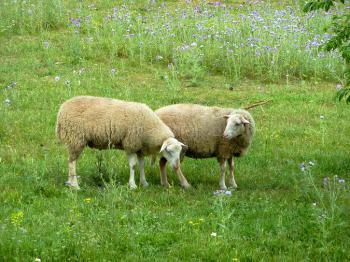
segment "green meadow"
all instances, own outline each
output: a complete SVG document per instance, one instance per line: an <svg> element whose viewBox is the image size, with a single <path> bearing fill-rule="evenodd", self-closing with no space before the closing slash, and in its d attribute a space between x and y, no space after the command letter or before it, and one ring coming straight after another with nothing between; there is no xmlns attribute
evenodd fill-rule
<svg viewBox="0 0 350 262"><path fill-rule="evenodd" d="M350 174L349 105L335 100L336 90L342 87L344 63L337 52L324 52L319 47L330 37L324 29L331 23L331 14L322 12L303 14L303 1L134 1L2 0L0 4L0 261L350 261ZM86 148L76 164L81 188L77 191L64 186L68 174L67 151L55 136L56 115L60 105L66 100L77 95L93 95L146 103L153 109L176 103L189 103L236 108L249 106L260 101L271 101L266 104L249 109L255 120L257 129L252 146L246 157L235 159L235 173L238 190L231 190L232 195L213 195L219 188L220 169L216 159L197 160L185 158L181 169L192 186L189 190L182 189L175 174L168 168L170 188L160 187L159 167L146 160L146 176L150 186L131 191L128 186L129 166L124 152L113 150L98 151Z"/></svg>

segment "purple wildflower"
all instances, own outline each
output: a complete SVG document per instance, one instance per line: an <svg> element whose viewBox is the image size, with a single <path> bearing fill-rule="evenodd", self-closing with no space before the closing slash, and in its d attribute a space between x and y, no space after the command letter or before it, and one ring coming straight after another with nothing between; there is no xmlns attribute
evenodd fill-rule
<svg viewBox="0 0 350 262"><path fill-rule="evenodd" d="M45 40L43 43L45 49L48 49L49 48L49 44L48 40Z"/></svg>
<svg viewBox="0 0 350 262"><path fill-rule="evenodd" d="M82 26L81 25L81 19L80 18L74 19L76 18L70 18L71 23L75 26L78 27Z"/></svg>
<svg viewBox="0 0 350 262"><path fill-rule="evenodd" d="M323 180L323 185L324 187L328 187L329 185L330 180L329 177L324 177Z"/></svg>
<svg viewBox="0 0 350 262"><path fill-rule="evenodd" d="M16 86L18 84L15 82L13 82L4 89L9 90L10 90Z"/></svg>

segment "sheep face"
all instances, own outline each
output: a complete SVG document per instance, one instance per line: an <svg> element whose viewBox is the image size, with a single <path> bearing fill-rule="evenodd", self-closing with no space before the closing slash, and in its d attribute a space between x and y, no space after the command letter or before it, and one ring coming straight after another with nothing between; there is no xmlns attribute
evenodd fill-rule
<svg viewBox="0 0 350 262"><path fill-rule="evenodd" d="M228 115L224 116L227 120L227 122L225 130L223 136L227 139L232 139L239 136L244 134L246 131L247 125L250 125L250 122L240 114L235 114L231 115Z"/></svg>
<svg viewBox="0 0 350 262"><path fill-rule="evenodd" d="M178 139L173 138L169 138L164 141L162 146L160 150L160 152L164 158L166 158L173 168L177 169L179 167L180 163L180 156L182 148L183 147L187 147L182 143L177 140Z"/></svg>

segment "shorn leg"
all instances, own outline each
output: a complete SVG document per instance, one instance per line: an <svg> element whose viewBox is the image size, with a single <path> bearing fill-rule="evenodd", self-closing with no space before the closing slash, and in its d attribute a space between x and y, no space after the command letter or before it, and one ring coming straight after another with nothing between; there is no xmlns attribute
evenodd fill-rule
<svg viewBox="0 0 350 262"><path fill-rule="evenodd" d="M137 155L132 153L130 154L128 154L128 158L130 171L129 181L129 185L131 189L136 189L137 187L136 183L135 182L135 167L137 163Z"/></svg>
<svg viewBox="0 0 350 262"><path fill-rule="evenodd" d="M160 177L161 181L161 185L167 187L168 187L171 185L168 183L166 171L166 166L167 160L165 158L161 157L160 161L159 159L160 170L161 176Z"/></svg>
<svg viewBox="0 0 350 262"><path fill-rule="evenodd" d="M234 161L232 156L229 160L228 158L228 160L230 175L229 182L230 186L232 186L235 190L237 187L237 186L234 176Z"/></svg>
<svg viewBox="0 0 350 262"><path fill-rule="evenodd" d="M148 187L148 182L146 181L144 167L144 158L143 156L139 156L138 159L140 171L140 181L143 186L144 187Z"/></svg>
<svg viewBox="0 0 350 262"><path fill-rule="evenodd" d="M68 149L69 153L68 164L69 170L68 181L65 182L66 185L77 189L80 189L77 178L78 178L76 174L76 162L78 158L83 150L83 147L81 147L77 149L72 149L70 148Z"/></svg>
<svg viewBox="0 0 350 262"><path fill-rule="evenodd" d="M225 190L227 189L225 182L225 178L226 164L226 159L218 159L220 166L221 171L221 175L219 185L220 185L220 189Z"/></svg>

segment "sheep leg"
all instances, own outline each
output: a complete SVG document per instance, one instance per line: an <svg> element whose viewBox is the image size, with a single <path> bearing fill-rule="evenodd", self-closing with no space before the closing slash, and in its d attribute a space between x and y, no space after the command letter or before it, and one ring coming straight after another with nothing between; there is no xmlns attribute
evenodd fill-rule
<svg viewBox="0 0 350 262"><path fill-rule="evenodd" d="M229 160L228 158L229 168L230 174L230 178L229 182L231 186L235 189L237 188L237 186L234 176L234 161L232 156Z"/></svg>
<svg viewBox="0 0 350 262"><path fill-rule="evenodd" d="M138 155L130 153L132 154L128 154L128 158L130 171L129 181L129 185L131 189L136 189L137 187L136 183L135 182L135 167L137 163L137 156Z"/></svg>
<svg viewBox="0 0 350 262"><path fill-rule="evenodd" d="M161 176L160 177L161 181L161 185L166 187L170 187L170 184L168 183L166 171L166 166L167 160L165 158L161 157L159 161L160 169Z"/></svg>
<svg viewBox="0 0 350 262"><path fill-rule="evenodd" d="M219 181L220 189L222 190L226 190L227 188L225 182L226 163L226 159L221 158L219 159L218 159L220 166L221 172L220 183Z"/></svg>
<svg viewBox="0 0 350 262"><path fill-rule="evenodd" d="M144 187L148 187L148 182L146 180L144 168L144 158L143 156L139 156L138 159L140 171L140 181L143 186Z"/></svg>
<svg viewBox="0 0 350 262"><path fill-rule="evenodd" d="M83 149L83 147L82 147L78 149L71 149L70 147L69 151L68 166L69 168L68 181L65 182L66 185L77 189L80 189L77 178L78 178L76 174L76 162Z"/></svg>
<svg viewBox="0 0 350 262"><path fill-rule="evenodd" d="M178 177L178 179L179 179L182 186L183 187L186 189L190 188L191 186L188 182L184 175L183 174L180 167L180 164L179 164L175 166L173 166L174 173L175 172Z"/></svg>

